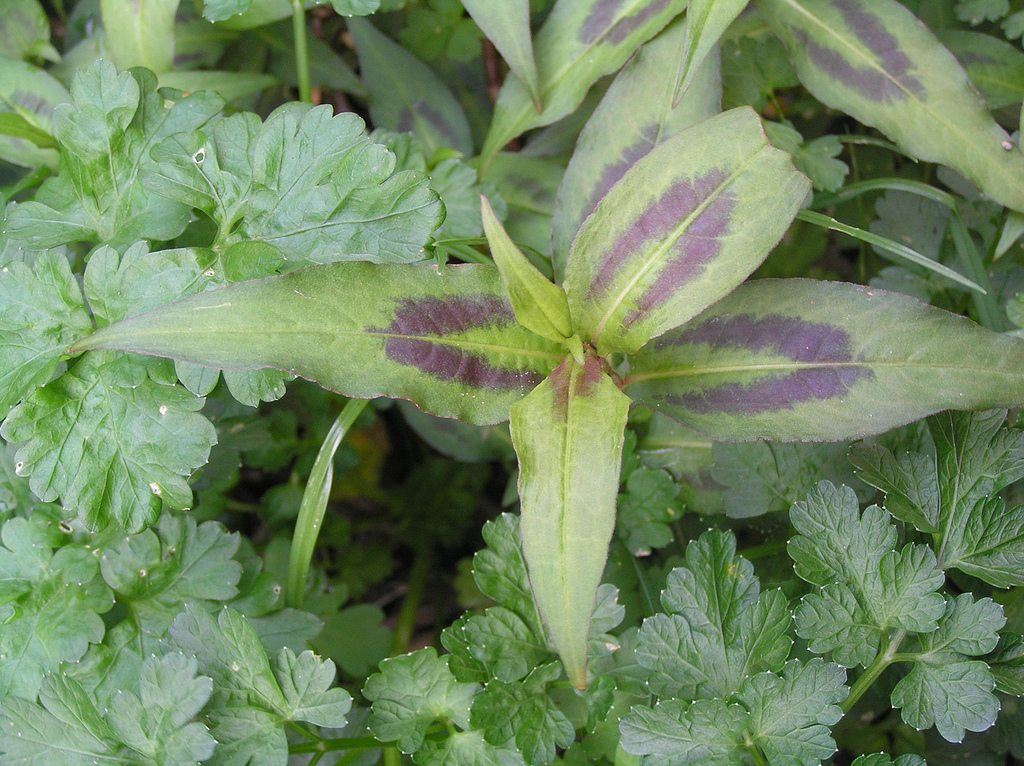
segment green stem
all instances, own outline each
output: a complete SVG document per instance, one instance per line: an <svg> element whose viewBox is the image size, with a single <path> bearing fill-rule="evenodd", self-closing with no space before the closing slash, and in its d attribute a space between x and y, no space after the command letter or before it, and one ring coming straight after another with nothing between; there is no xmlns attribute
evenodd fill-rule
<svg viewBox="0 0 1024 766"><path fill-rule="evenodd" d="M392 655L402 654L408 651L409 646L415 627L416 618L431 565L432 557L430 550L427 546L422 546L416 554L410 574L408 589L402 603L397 619L391 650Z"/></svg>
<svg viewBox="0 0 1024 766"><path fill-rule="evenodd" d="M286 602L288 606L300 608L304 600L307 578L313 553L325 513L333 479L333 460L336 452L346 434L367 405L368 400L350 399L334 422L319 450L302 498L290 549L286 593Z"/></svg>
<svg viewBox="0 0 1024 766"><path fill-rule="evenodd" d="M288 748L291 754L311 753L317 753L342 750L381 748L381 743L371 735L365 737L348 737L329 739L324 739L314 742L292 745Z"/></svg>
<svg viewBox="0 0 1024 766"><path fill-rule="evenodd" d="M654 615L658 609L645 573L640 564L624 542L619 538L619 542L626 556L633 566L641 591L648 608L648 614Z"/></svg>
<svg viewBox="0 0 1024 766"><path fill-rule="evenodd" d="M787 541L773 541L749 547L740 551L740 555L749 561L753 561L758 559L772 556L784 552L787 548Z"/></svg>
<svg viewBox="0 0 1024 766"><path fill-rule="evenodd" d="M310 70L308 57L307 34L305 12L302 0L291 0L292 4L293 35L295 54L295 61L299 95L299 100L307 103L311 102Z"/></svg>
<svg viewBox="0 0 1024 766"><path fill-rule="evenodd" d="M768 763L765 757L761 752L758 746L753 743L748 743L747 749L751 756L756 766L768 766Z"/></svg>
<svg viewBox="0 0 1024 766"><path fill-rule="evenodd" d="M850 694L842 704L841 708L844 713L848 713L872 685L893 662L898 650L906 635L905 631L901 630L894 635L885 649L878 654L875 659L858 678L851 688Z"/></svg>

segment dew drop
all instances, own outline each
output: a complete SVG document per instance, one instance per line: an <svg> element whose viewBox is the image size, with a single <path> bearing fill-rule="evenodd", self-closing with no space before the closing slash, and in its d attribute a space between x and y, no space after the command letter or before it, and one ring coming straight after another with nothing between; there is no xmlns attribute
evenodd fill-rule
<svg viewBox="0 0 1024 766"><path fill-rule="evenodd" d="M17 461L15 465L15 471L16 475L21 476L25 476L26 474L25 467L25 463L22 461Z"/></svg>
<svg viewBox="0 0 1024 766"><path fill-rule="evenodd" d="M140 578L144 578L148 575L148 571L144 568L140 568L138 571L138 575Z"/></svg>
<svg viewBox="0 0 1024 766"><path fill-rule="evenodd" d="M151 482L149 485L150 490L154 495L159 496L162 494L162 489L159 484L155 482Z"/></svg>
<svg viewBox="0 0 1024 766"><path fill-rule="evenodd" d="M236 662L232 662L230 666L232 671L237 673L240 669L240 665Z"/></svg>
<svg viewBox="0 0 1024 766"><path fill-rule="evenodd" d="M59 522L58 526L61 531L66 534L72 534L73 528L70 522L66 520L63 520Z"/></svg>
<svg viewBox="0 0 1024 766"><path fill-rule="evenodd" d="M167 405L162 403L159 407L159 412L161 416L162 416L166 415L169 410Z"/></svg>

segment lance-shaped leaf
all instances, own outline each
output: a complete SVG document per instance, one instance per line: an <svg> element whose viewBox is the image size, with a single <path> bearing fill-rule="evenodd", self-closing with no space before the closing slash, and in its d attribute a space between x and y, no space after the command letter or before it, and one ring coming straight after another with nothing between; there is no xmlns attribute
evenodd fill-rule
<svg viewBox="0 0 1024 766"><path fill-rule="evenodd" d="M174 25L179 0L99 0L105 34L106 45L115 64L122 69L144 66L157 73L171 69L174 57L175 37Z"/></svg>
<svg viewBox="0 0 1024 766"><path fill-rule="evenodd" d="M882 131L916 157L950 166L976 183L989 197L1008 207L1024 211L1024 153L1017 151L1009 136L992 118L959 62L921 21L896 0L765 0L759 6L788 46L801 81L822 102Z"/></svg>
<svg viewBox="0 0 1024 766"><path fill-rule="evenodd" d="M559 654L572 683L580 689L587 687L587 653L590 622L614 526L616 494L629 400L602 370L600 360L591 356L581 365L568 358L526 398L511 408L511 434L520 464L519 491L522 507L520 530L534 596L550 641Z"/></svg>
<svg viewBox="0 0 1024 766"><path fill-rule="evenodd" d="M399 132L412 132L431 153L441 148L453 148L465 154L472 154L473 144L469 125L461 106L446 86L431 69L381 32L365 19L349 19L347 23L356 43L362 77L370 94L370 111L375 125Z"/></svg>
<svg viewBox="0 0 1024 766"><path fill-rule="evenodd" d="M530 0L505 0L501 4L490 0L462 0L463 6L502 56L515 76L521 79L529 92L538 111L542 108L536 65L534 59L530 25Z"/></svg>
<svg viewBox="0 0 1024 766"><path fill-rule="evenodd" d="M576 330L601 351L636 351L652 338L682 324L738 286L761 263L786 230L809 191L809 181L794 168L789 155L770 146L757 115L747 107L724 113L682 132L651 151L610 190L583 225L572 246L564 282Z"/></svg>
<svg viewBox="0 0 1024 766"><path fill-rule="evenodd" d="M511 240L485 197L481 197L482 221L493 258L498 268L512 307L518 320L523 326L544 337L558 343L563 343L573 335L568 306L564 291L544 277Z"/></svg>
<svg viewBox="0 0 1024 766"><path fill-rule="evenodd" d="M674 98L678 101L693 82L702 63L720 39L728 27L746 7L750 0L692 0L688 6L685 22L686 35L684 52L681 63L682 69Z"/></svg>
<svg viewBox="0 0 1024 766"><path fill-rule="evenodd" d="M695 71L693 86L677 104L673 105L679 79L685 36L684 23L675 22L651 42L644 46L616 78L581 133L558 192L553 223L552 241L557 273L562 273L572 240L583 221L627 171L657 145L696 123L713 116L720 111L721 97L720 61L717 54L709 57L706 64Z"/></svg>
<svg viewBox="0 0 1024 766"><path fill-rule="evenodd" d="M228 370L282 369L349 396L361 398L384 396L410 399L430 413L484 425L507 419L509 407L543 379L562 357L559 347L519 326L503 294L497 269L476 265L450 266L441 271L432 266L382 265L352 262L313 267L282 276L244 282L187 299L104 328L80 344L79 348L112 348L162 356Z"/></svg>
<svg viewBox="0 0 1024 766"><path fill-rule="evenodd" d="M687 0L558 0L533 42L543 110L538 113L528 87L518 78L507 78L496 102L494 118L482 152L486 162L511 140L529 129L548 125L573 112L581 103L590 87L603 76L618 69L640 45L648 40L684 9Z"/></svg>
<svg viewBox="0 0 1024 766"><path fill-rule="evenodd" d="M633 357L629 391L635 399L650 404L683 423L724 441L766 438L782 441L837 441L881 432L941 410L1017 406L1024 401L1024 342L986 330L968 320L902 295L848 284L807 280L758 280L740 288L685 327L664 337Z"/></svg>

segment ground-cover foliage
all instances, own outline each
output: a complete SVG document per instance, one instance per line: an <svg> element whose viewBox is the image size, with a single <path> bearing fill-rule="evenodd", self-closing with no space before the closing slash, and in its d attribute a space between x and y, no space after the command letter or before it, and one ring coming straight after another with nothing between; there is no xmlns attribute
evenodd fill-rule
<svg viewBox="0 0 1024 766"><path fill-rule="evenodd" d="M501 0L13 0L0 19L0 764L416 764L431 766L752 766L1006 764L1024 757L1024 510L1019 483L1024 476L1024 152L1021 148L1024 9L1009 0Z"/></svg>

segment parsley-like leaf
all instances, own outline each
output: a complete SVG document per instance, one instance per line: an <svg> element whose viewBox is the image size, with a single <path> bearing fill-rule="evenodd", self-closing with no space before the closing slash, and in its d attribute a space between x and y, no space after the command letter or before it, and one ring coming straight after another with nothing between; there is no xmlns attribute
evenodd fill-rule
<svg viewBox="0 0 1024 766"><path fill-rule="evenodd" d="M424 244L441 217L441 206L420 173L410 172L393 173L395 158L385 147L370 142L361 119L351 112L333 116L331 106L312 107L294 103L279 107L263 124L254 113L237 114L215 123L211 130L173 136L154 148L155 171L147 180L154 194L162 194L207 214L217 226L216 244L225 245L251 240L273 245L292 264L336 262L342 260L370 260L380 262L407 262L422 259Z"/></svg>
<svg viewBox="0 0 1024 766"><path fill-rule="evenodd" d="M557 662L541 666L529 674L523 682L510 684L494 680L474 700L471 717L472 726L483 731L486 741L495 746L511 744L522 753L526 761L534 766L545 766L555 761L556 747L567 748L575 739L575 730L572 723L546 692L546 685L557 680L563 675L561 665Z"/></svg>
<svg viewBox="0 0 1024 766"><path fill-rule="evenodd" d="M845 673L840 667L816 659L805 663L795 660L788 662L778 675L768 672L746 678L732 702L721 699L693 701L671 700L652 707L636 707L621 721L622 747L629 753L646 756L644 766L745 766L749 749L756 747L768 762L796 766L816 766L835 752L836 747L828 729L843 716L838 705L846 696Z"/></svg>
<svg viewBox="0 0 1024 766"><path fill-rule="evenodd" d="M89 333L92 327L81 291L65 256L54 252L45 252L37 258L32 268L16 261L0 269L0 413L6 413L8 409L36 389L48 382L56 371L60 360L72 343Z"/></svg>
<svg viewBox="0 0 1024 766"><path fill-rule="evenodd" d="M799 534L790 541L789 549L797 575L821 589L806 596L796 611L797 634L808 640L811 651L829 652L836 661L847 666L870 663L878 672L894 663L912 663L909 673L893 688L891 700L907 723L919 729L935 726L940 735L950 742L961 742L966 731L983 731L993 725L1000 705L993 693L996 684L985 661L975 659L995 650L1005 619L1001 607L990 599L975 600L968 592L947 601L938 591L946 581L929 546L911 543L896 551L896 529L887 513L873 505L861 514L853 491L822 482L806 499L793 505L791 519Z"/></svg>
<svg viewBox="0 0 1024 766"><path fill-rule="evenodd" d="M213 678L213 703L209 715L214 736L218 742L218 756L228 763L247 763L259 754L260 758L283 762L287 756L286 722L306 722L330 728L342 728L351 705L351 697L343 688L330 688L336 673L331 660L321 661L309 650L297 656L288 647L281 650L273 669L258 635L246 619L236 611L224 607L215 619L202 610L187 606L170 627L171 642L185 653L195 655L201 672Z"/></svg>
<svg viewBox="0 0 1024 766"><path fill-rule="evenodd" d="M60 173L42 184L33 201L17 205L10 214L6 230L15 239L22 240L37 248L50 248L74 242L101 242L117 247L141 239L164 241L178 236L188 223L189 207L149 191L142 183L157 165L150 151L157 143L177 133L191 133L221 110L222 101L211 92L198 92L166 107L165 98L157 93L155 76L143 68L120 73L108 62L101 59L75 75L71 87L72 103L59 105L53 115L54 130L60 149Z"/></svg>
<svg viewBox="0 0 1024 766"><path fill-rule="evenodd" d="M685 698L708 698L728 696L737 689L744 678L760 671L779 669L788 658L792 642L789 636L791 616L786 598L780 591L760 592L760 584L750 563L736 554L735 538L727 533L710 530L686 548L686 565L671 572L661 598L667 614L658 614L645 620L640 632L636 653L637 661L650 672L648 685L656 695Z"/></svg>
<svg viewBox="0 0 1024 766"><path fill-rule="evenodd" d="M822 588L806 597L796 611L797 634L809 641L813 652L832 652L835 661L849 667L872 662L883 638L892 627L921 633L933 630L944 611L944 598L937 592L945 580L929 547L911 544L896 552L897 532L887 513L873 505L861 515L857 498L851 489L822 482L804 500L793 505L790 518L799 534L790 541L789 550L799 577Z"/></svg>
<svg viewBox="0 0 1024 766"><path fill-rule="evenodd" d="M190 766L213 756L215 742L203 724L194 720L211 696L211 678L197 675L197 662L177 652L161 657L147 657L137 678L138 693L123 689L106 709L100 710L95 700L75 681L65 676L51 676L44 682L40 695L41 704L19 699L8 700L0 710L0 753L6 763L40 766L55 763L55 757L68 766L95 766L99 764L130 764L138 766Z"/></svg>
<svg viewBox="0 0 1024 766"><path fill-rule="evenodd" d="M426 648L413 653L384 660L380 665L380 672L369 677L363 689L363 695L373 703L369 726L374 735L383 742L394 742L402 752L411 753L421 749L432 723L448 721L464 730L469 728L470 710L473 698L479 689L476 684L459 682L448 668L448 657L439 657L434 649Z"/></svg>
<svg viewBox="0 0 1024 766"><path fill-rule="evenodd" d="M0 430L4 438L20 445L16 456L19 472L29 476L33 492L47 503L60 498L65 508L77 513L91 528L101 528L112 522L134 532L155 520L163 506L176 509L189 507L193 498L186 478L206 461L216 437L213 427L199 411L204 402L168 380L165 364L107 352L87 352L61 376L31 393L9 413ZM152 253L141 243L130 247L122 256L108 246L94 252L83 281L96 323L102 325L125 318L159 301L169 301L203 287L205 276L191 250Z"/></svg>
<svg viewBox="0 0 1024 766"><path fill-rule="evenodd" d="M995 682L985 661L969 659L993 651L998 641L998 631L1006 623L1001 607L989 599L975 600L971 594L961 594L947 603L945 614L935 631L917 637L915 644L907 650L914 662L913 670L895 686L892 695L892 704L901 709L902 719L919 730L933 725L948 742L961 742L966 731L983 731L994 725L1000 704L993 693Z"/></svg>
<svg viewBox="0 0 1024 766"><path fill-rule="evenodd" d="M881 445L868 446L853 453L861 478L886 493L886 508L896 517L938 538L938 562L943 569L956 568L1000 588L1024 584L1024 507L1008 508L997 493L1024 476L1024 431L1004 427L1006 411L964 413L944 412L927 420L935 448L896 454Z"/></svg>
<svg viewBox="0 0 1024 766"><path fill-rule="evenodd" d="M113 601L110 591L99 576L99 560L83 545L64 545L63 533L39 514L31 520L16 518L7 521L0 530L0 680L0 700L9 695L34 699L45 674L55 672L62 662L79 660L91 644L98 643L104 636L104 623L100 616L111 608Z"/></svg>

